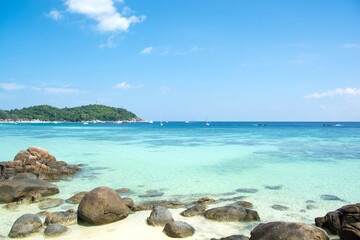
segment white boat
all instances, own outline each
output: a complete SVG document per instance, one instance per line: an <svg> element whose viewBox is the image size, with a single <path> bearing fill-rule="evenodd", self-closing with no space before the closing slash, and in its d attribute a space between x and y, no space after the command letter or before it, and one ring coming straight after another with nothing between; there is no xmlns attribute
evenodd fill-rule
<svg viewBox="0 0 360 240"><path fill-rule="evenodd" d="M189 122L190 121L186 121L184 122L188 124Z"/></svg>
<svg viewBox="0 0 360 240"><path fill-rule="evenodd" d="M162 117L162 113L161 115L161 119L160 126L163 126Z"/></svg>
<svg viewBox="0 0 360 240"><path fill-rule="evenodd" d="M154 122L151 120L148 122L152 124Z"/></svg>
<svg viewBox="0 0 360 240"><path fill-rule="evenodd" d="M86 125L89 123L87 122L82 123L85 125Z"/></svg>
<svg viewBox="0 0 360 240"><path fill-rule="evenodd" d="M206 124L205 122L206 126L208 126L211 124L207 121L207 116L206 119Z"/></svg>

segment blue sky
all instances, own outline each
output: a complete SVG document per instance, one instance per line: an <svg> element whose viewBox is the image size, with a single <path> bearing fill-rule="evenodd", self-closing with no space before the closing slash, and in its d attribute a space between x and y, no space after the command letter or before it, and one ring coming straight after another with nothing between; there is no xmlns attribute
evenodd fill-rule
<svg viewBox="0 0 360 240"><path fill-rule="evenodd" d="M206 116L210 120L256 120L269 121L273 120L360 121L360 0L303 0L299 1L239 0L153 0L0 0L0 109L11 109L43 104L61 107L69 107L96 103L127 108L146 120L159 120L162 113L164 120L204 120Z"/></svg>

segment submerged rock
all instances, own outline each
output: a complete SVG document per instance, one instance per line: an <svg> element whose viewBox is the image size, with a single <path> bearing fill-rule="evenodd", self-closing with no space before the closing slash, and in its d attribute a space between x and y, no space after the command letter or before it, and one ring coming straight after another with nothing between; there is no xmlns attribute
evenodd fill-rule
<svg viewBox="0 0 360 240"><path fill-rule="evenodd" d="M218 239L213 238L210 240L249 240L249 238L243 235L234 235L230 236Z"/></svg>
<svg viewBox="0 0 360 240"><path fill-rule="evenodd" d="M236 203L222 207L212 208L213 209L206 210L204 214L205 218L214 220L219 221L245 221L260 220L260 218L257 212L253 210L245 208L242 206Z"/></svg>
<svg viewBox="0 0 360 240"><path fill-rule="evenodd" d="M85 191L81 192L80 192L74 195L68 199L67 198L66 202L74 204L79 204L81 200L82 200L86 193L89 193Z"/></svg>
<svg viewBox="0 0 360 240"><path fill-rule="evenodd" d="M277 205L272 205L271 207L276 210L283 211L290 209L289 208L285 206L276 204Z"/></svg>
<svg viewBox="0 0 360 240"><path fill-rule="evenodd" d="M235 190L237 191L235 192L246 193L254 193L258 192L258 189L250 188L240 188Z"/></svg>
<svg viewBox="0 0 360 240"><path fill-rule="evenodd" d="M158 206L161 206L167 208L180 208L185 206L185 204L180 202L174 201L149 201L151 202L146 202L140 205L136 206L133 207L132 210L135 211L151 210Z"/></svg>
<svg viewBox="0 0 360 240"><path fill-rule="evenodd" d="M114 190L119 193L130 193L130 189L128 188L122 188Z"/></svg>
<svg viewBox="0 0 360 240"><path fill-rule="evenodd" d="M251 202L245 201L239 201L235 202L235 203L246 208L253 208L253 204Z"/></svg>
<svg viewBox="0 0 360 240"><path fill-rule="evenodd" d="M264 187L265 189L274 190L280 190L283 186L284 185L279 185L273 186L265 185Z"/></svg>
<svg viewBox="0 0 360 240"><path fill-rule="evenodd" d="M26 237L41 230L42 224L40 219L37 215L33 214L24 214L15 221L13 225L9 234L9 237L13 238Z"/></svg>
<svg viewBox="0 0 360 240"><path fill-rule="evenodd" d="M58 224L68 225L72 225L77 223L77 215L73 209L70 210L57 212L49 213L48 213L44 223L45 225Z"/></svg>
<svg viewBox="0 0 360 240"><path fill-rule="evenodd" d="M44 234L47 236L52 237L61 235L67 232L69 229L68 227L58 224L52 224L45 229Z"/></svg>
<svg viewBox="0 0 360 240"><path fill-rule="evenodd" d="M221 198L216 201L220 201L219 202L223 201L227 202L228 201L236 201L241 200L245 198L245 196L235 196L237 197L227 198Z"/></svg>
<svg viewBox="0 0 360 240"><path fill-rule="evenodd" d="M138 196L138 197L143 198L147 198L160 197L164 195L164 193L162 192L157 192L155 193L150 193L139 195Z"/></svg>
<svg viewBox="0 0 360 240"><path fill-rule="evenodd" d="M147 219L147 223L152 226L164 226L169 222L174 221L171 213L169 210L163 207L155 207L152 211L150 215Z"/></svg>
<svg viewBox="0 0 360 240"><path fill-rule="evenodd" d="M206 208L203 206L199 205L195 205L195 206L189 208L180 213L180 215L187 217L190 217L203 214L205 212Z"/></svg>
<svg viewBox="0 0 360 240"><path fill-rule="evenodd" d="M191 236L195 233L195 229L189 224L185 222L179 221L171 221L173 222L168 222L165 226L164 230L163 230L167 236L174 238L183 238Z"/></svg>
<svg viewBox="0 0 360 240"><path fill-rule="evenodd" d="M214 201L216 200L207 197L203 197L198 200L193 202L193 204L208 204L216 202Z"/></svg>
<svg viewBox="0 0 360 240"><path fill-rule="evenodd" d="M321 197L320 195L321 199L331 201L344 201L338 197L334 195L321 195Z"/></svg>
<svg viewBox="0 0 360 240"><path fill-rule="evenodd" d="M330 240L326 232L320 228L310 225L302 223L292 222L270 222L268 223L261 223L251 231L251 235L250 240L271 240L275 239L298 240Z"/></svg>
<svg viewBox="0 0 360 240"><path fill-rule="evenodd" d="M38 207L42 210L43 210L59 206L64 203L64 200L59 198L55 198L53 199L46 199L42 201L38 204Z"/></svg>
<svg viewBox="0 0 360 240"><path fill-rule="evenodd" d="M83 220L91 224L95 225L99 225L114 222L125 218L129 215L129 210L120 197L114 190L108 187L98 187L87 193L81 201L78 208L78 216Z"/></svg>

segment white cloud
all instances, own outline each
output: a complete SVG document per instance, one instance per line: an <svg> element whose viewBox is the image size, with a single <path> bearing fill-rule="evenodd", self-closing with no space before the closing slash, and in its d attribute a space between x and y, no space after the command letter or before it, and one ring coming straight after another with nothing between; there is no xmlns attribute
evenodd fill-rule
<svg viewBox="0 0 360 240"><path fill-rule="evenodd" d="M65 4L67 5L69 12L83 14L92 19L96 20L98 23L96 27L99 31L103 32L126 31L128 30L131 24L138 23L144 21L146 17L142 16L137 17L137 16L124 17L119 13L114 5L114 0L66 0ZM117 2L122 2L121 0Z"/></svg>
<svg viewBox="0 0 360 240"><path fill-rule="evenodd" d="M142 84L136 85L132 85L126 82L121 82L123 83L120 83L114 86L113 88L120 89L126 89L137 88L141 88L145 86Z"/></svg>
<svg viewBox="0 0 360 240"><path fill-rule="evenodd" d="M175 52L175 55L187 55L200 51L205 49L201 48L194 46L196 47L193 47L190 49L186 51L181 51Z"/></svg>
<svg viewBox="0 0 360 240"><path fill-rule="evenodd" d="M337 96L356 95L360 95L360 88L336 88L338 89L326 91L321 93L316 93L310 94L305 96L305 98L315 98L332 97Z"/></svg>
<svg viewBox="0 0 360 240"><path fill-rule="evenodd" d="M165 94L169 92L171 89L168 87L162 86L164 87L160 87L159 89L161 94Z"/></svg>
<svg viewBox="0 0 360 240"><path fill-rule="evenodd" d="M350 43L346 44L344 44L340 47L345 48L359 48L360 46L360 44Z"/></svg>
<svg viewBox="0 0 360 240"><path fill-rule="evenodd" d="M151 46L149 47L148 47L142 50L142 51L139 53L144 55L147 54L151 54L153 50L153 47Z"/></svg>
<svg viewBox="0 0 360 240"><path fill-rule="evenodd" d="M44 88L44 91L49 93L60 94L72 94L80 92L76 89L68 88Z"/></svg>
<svg viewBox="0 0 360 240"><path fill-rule="evenodd" d="M48 17L53 19L57 21L62 20L64 17L64 15L62 14L63 13L55 9L51 10L48 14L45 15Z"/></svg>
<svg viewBox="0 0 360 240"><path fill-rule="evenodd" d="M7 91L18 90L26 88L26 86L14 83L0 83L0 88L1 88Z"/></svg>

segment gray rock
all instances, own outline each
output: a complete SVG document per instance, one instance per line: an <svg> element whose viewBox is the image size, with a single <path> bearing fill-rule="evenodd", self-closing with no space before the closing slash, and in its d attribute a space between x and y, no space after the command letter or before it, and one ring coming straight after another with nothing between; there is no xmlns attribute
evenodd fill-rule
<svg viewBox="0 0 360 240"><path fill-rule="evenodd" d="M213 238L210 240L249 240L249 238L243 235L234 235L230 236L218 239Z"/></svg>
<svg viewBox="0 0 360 240"><path fill-rule="evenodd" d="M272 205L271 207L276 210L283 211L290 209L289 208L285 206L276 204L277 205Z"/></svg>
<svg viewBox="0 0 360 240"><path fill-rule="evenodd" d="M147 223L150 225L155 226L164 226L169 222L174 221L172 215L170 211L164 207L158 206L160 207L155 207L152 211L150 215L147 219Z"/></svg>
<svg viewBox="0 0 360 240"><path fill-rule="evenodd" d="M204 206L198 205L194 205L196 206L191 207L180 213L180 215L187 217L190 217L203 214L205 212L206 208Z"/></svg>
<svg viewBox="0 0 360 240"><path fill-rule="evenodd" d="M276 239L293 240L330 240L326 232L320 228L310 225L302 223L288 222L270 222L268 223L261 223L251 231L251 235L250 240L272 240Z"/></svg>
<svg viewBox="0 0 360 240"><path fill-rule="evenodd" d="M320 195L321 199L331 201L344 201L338 197L334 195L321 195L321 197Z"/></svg>
<svg viewBox="0 0 360 240"><path fill-rule="evenodd" d="M235 192L246 193L255 193L259 191L257 189L249 188L240 188L235 190L237 191Z"/></svg>
<svg viewBox="0 0 360 240"><path fill-rule="evenodd" d="M42 201L38 204L39 209L43 210L56 207L59 206L64 203L64 200L59 198L54 198L52 199L46 199Z"/></svg>
<svg viewBox="0 0 360 240"><path fill-rule="evenodd" d="M179 221L171 221L173 222L168 222L165 226L163 231L164 231L167 236L174 238L183 238L191 236L195 233L195 229L192 226L185 222Z"/></svg>
<svg viewBox="0 0 360 240"><path fill-rule="evenodd" d="M274 190L280 190L283 186L284 185L279 185L273 186L265 185L265 187L264 185L265 189Z"/></svg>
<svg viewBox="0 0 360 240"><path fill-rule="evenodd" d="M9 234L9 237L13 238L26 237L32 234L40 231L42 226L42 223L40 219L37 215L33 214L24 214L15 221L13 225Z"/></svg>
<svg viewBox="0 0 360 240"><path fill-rule="evenodd" d="M80 203L82 199L85 195L88 192L84 191L82 192L80 192L74 195L65 201L68 203L77 204L79 204Z"/></svg>
<svg viewBox="0 0 360 240"><path fill-rule="evenodd" d="M306 203L317 203L315 201L311 200L307 200Z"/></svg>
<svg viewBox="0 0 360 240"><path fill-rule="evenodd" d="M236 203L221 207L214 208L207 210L204 214L205 218L214 220L219 221L245 221L260 220L260 218L257 212L253 210L245 208L242 206Z"/></svg>
<svg viewBox="0 0 360 240"><path fill-rule="evenodd" d="M133 208L135 204L134 203L133 199L131 198L122 198L122 200L125 204L127 207L132 208Z"/></svg>
<svg viewBox="0 0 360 240"><path fill-rule="evenodd" d="M70 210L57 212L49 213L48 213L44 223L44 225L59 224L65 225L69 225L76 224L77 222L77 215L73 209Z"/></svg>
<svg viewBox="0 0 360 240"><path fill-rule="evenodd" d="M312 210L317 208L315 205L311 204L310 204L306 206L307 211L308 210Z"/></svg>
<svg viewBox="0 0 360 240"><path fill-rule="evenodd" d="M47 236L52 237L61 235L67 232L69 229L68 227L58 224L53 224L51 225L50 225L45 229L44 234Z"/></svg>
<svg viewBox="0 0 360 240"><path fill-rule="evenodd" d="M150 193L139 195L138 196L138 197L143 198L148 198L159 197L164 195L164 193L160 193L160 192L158 193Z"/></svg>

